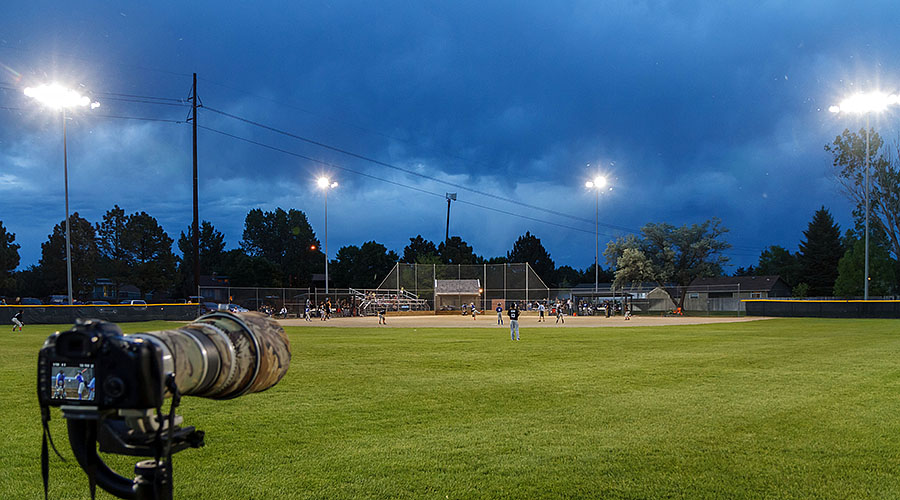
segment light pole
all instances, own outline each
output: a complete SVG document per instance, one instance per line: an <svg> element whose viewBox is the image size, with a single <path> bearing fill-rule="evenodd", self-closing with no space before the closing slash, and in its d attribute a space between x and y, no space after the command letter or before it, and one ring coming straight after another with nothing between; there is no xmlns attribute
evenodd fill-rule
<svg viewBox="0 0 900 500"><path fill-rule="evenodd" d="M889 95L879 92L870 93L859 93L845 99L838 105L829 106L829 111L833 113L847 112L852 113L865 113L866 119L865 185L865 248L864 271L864 300L869 300L869 240L870 198L869 166L870 160L870 138L869 117L871 112L883 112L890 104L898 104L900 97L894 94Z"/></svg>
<svg viewBox="0 0 900 500"><path fill-rule="evenodd" d="M325 293L327 298L329 292L328 261L328 248L327 225L327 205L328 191L338 186L338 182L333 182L326 177L320 177L317 182L319 188L323 189L325 194L325 203L324 218L325 222L324 229L325 272Z"/></svg>
<svg viewBox="0 0 900 500"><path fill-rule="evenodd" d="M597 176L591 181L585 182L585 187L594 190L596 195L595 230L595 275L594 300L596 300L596 295L598 291L599 265L599 195L601 190L606 186L607 182L606 178L602 176Z"/></svg>
<svg viewBox="0 0 900 500"><path fill-rule="evenodd" d="M36 87L27 87L23 90L25 95L52 109L61 111L63 139L64 175L65 197L65 230L68 304L73 305L73 293L71 259L70 226L69 219L67 160L66 119L66 108L90 106L91 110L98 107L99 103L91 101L89 97L82 95L75 91L55 83L48 85L43 85Z"/></svg>

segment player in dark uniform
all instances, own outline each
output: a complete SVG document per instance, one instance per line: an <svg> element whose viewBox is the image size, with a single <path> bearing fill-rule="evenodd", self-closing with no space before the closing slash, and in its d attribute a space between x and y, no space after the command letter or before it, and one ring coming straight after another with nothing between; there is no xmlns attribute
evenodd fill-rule
<svg viewBox="0 0 900 500"><path fill-rule="evenodd" d="M519 341L519 327L518 320L520 315L517 303L514 302L510 308L507 313L510 319L511 340Z"/></svg>
<svg viewBox="0 0 900 500"><path fill-rule="evenodd" d="M23 312L24 311L20 310L13 316L11 320L14 326L12 331L15 332L17 327L21 333L24 324L23 321Z"/></svg>

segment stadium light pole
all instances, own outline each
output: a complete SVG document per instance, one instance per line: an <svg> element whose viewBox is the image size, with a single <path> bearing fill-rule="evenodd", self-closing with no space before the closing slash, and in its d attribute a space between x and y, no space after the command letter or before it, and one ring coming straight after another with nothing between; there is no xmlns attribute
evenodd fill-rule
<svg viewBox="0 0 900 500"><path fill-rule="evenodd" d="M332 181L326 177L320 177L317 181L318 187L324 190L325 196L324 222L325 221L324 229L325 272L325 293L327 298L329 292L328 259L328 247L327 224L327 206L328 190L338 187L338 183Z"/></svg>
<svg viewBox="0 0 900 500"><path fill-rule="evenodd" d="M833 113L848 113L865 114L866 120L865 184L865 248L864 271L864 301L869 299L869 247L870 195L869 167L870 159L870 133L869 122L871 113L884 111L890 105L900 103L900 96L893 94L886 94L877 91L868 93L858 93L845 99L838 105L829 106L829 111Z"/></svg>
<svg viewBox="0 0 900 500"><path fill-rule="evenodd" d="M594 291L595 299L598 292L599 266L599 195L601 190L606 186L607 182L606 178L602 176L597 176L591 181L585 182L585 187L594 190L596 195L595 229L595 284Z"/></svg>
<svg viewBox="0 0 900 500"><path fill-rule="evenodd" d="M66 112L67 108L85 107L89 106L92 110L101 105L97 102L92 102L90 98L56 83L42 85L35 87L27 87L23 90L25 95L34 99L44 106L61 112L61 116L63 140L63 155L65 198L65 231L68 304L73 306L73 292L71 260L71 253L67 165L67 147Z"/></svg>

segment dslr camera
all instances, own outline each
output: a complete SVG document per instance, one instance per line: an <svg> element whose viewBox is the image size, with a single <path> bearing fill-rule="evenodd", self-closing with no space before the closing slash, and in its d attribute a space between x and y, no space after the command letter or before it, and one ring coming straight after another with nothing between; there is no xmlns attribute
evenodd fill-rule
<svg viewBox="0 0 900 500"><path fill-rule="evenodd" d="M67 424L70 444L76 459L88 476L92 497L97 485L117 497L142 500L170 499L172 495L171 454L184 449L203 445L203 431L181 425L183 419L174 413L182 395L193 395L215 399L232 399L248 393L263 391L275 385L287 372L291 357L289 340L277 322L259 313L234 314L223 310L202 316L190 324L177 329L124 335L116 324L98 320L78 320L72 329L51 335L45 342L38 356L37 391L42 413L44 444L42 448L42 472L46 494L48 482L49 407L60 407ZM107 467L98 455L97 446L101 452L154 458L137 463L133 479L123 477ZM171 399L170 412L164 416L161 409L166 399Z"/></svg>

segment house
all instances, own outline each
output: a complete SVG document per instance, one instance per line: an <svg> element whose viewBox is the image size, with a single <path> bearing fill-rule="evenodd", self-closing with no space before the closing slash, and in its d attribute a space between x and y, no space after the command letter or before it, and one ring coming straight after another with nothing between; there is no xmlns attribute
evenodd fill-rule
<svg viewBox="0 0 900 500"><path fill-rule="evenodd" d="M769 276L746 276L703 278L697 278L687 287L684 305L686 311L733 311L744 310L740 299L751 299L781 297L790 297L792 292L790 286L776 274Z"/></svg>

